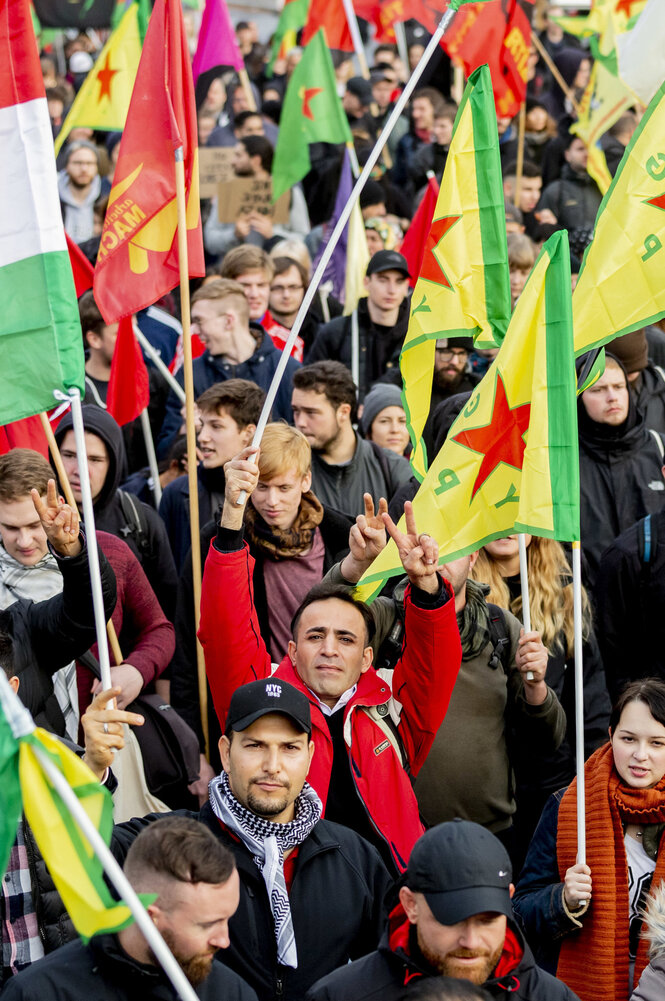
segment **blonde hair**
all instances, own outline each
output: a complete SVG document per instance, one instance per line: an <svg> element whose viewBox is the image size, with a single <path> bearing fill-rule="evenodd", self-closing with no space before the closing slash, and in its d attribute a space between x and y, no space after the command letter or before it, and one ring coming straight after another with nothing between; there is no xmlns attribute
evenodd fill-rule
<svg viewBox="0 0 665 1001"><path fill-rule="evenodd" d="M207 282L194 292L191 298L191 306L200 301L221 301L227 299L232 299L241 321L245 324L249 324L249 306L243 286L233 280L224 278L216 278Z"/></svg>
<svg viewBox="0 0 665 1001"><path fill-rule="evenodd" d="M509 268L530 270L535 263L537 256L537 248L531 239L526 235L522 233L510 233L507 238L508 256Z"/></svg>
<svg viewBox="0 0 665 1001"><path fill-rule="evenodd" d="M301 432L283 422L269 423L265 429L260 447L259 463L259 476L262 481L267 481L291 469L295 469L299 476L304 477L311 469L311 450L308 441Z"/></svg>
<svg viewBox="0 0 665 1001"><path fill-rule="evenodd" d="M571 571L563 547L555 540L533 536L527 550L530 607L532 628L540 632L545 646L552 655L563 652L568 659L574 655L573 591ZM521 595L512 600L507 584L499 569L499 563L483 548L479 552L477 561L471 571L471 577L490 586L488 601L512 612L516 617L521 618L522 608ZM592 620L590 603L584 587L582 593L583 631L584 639L588 638Z"/></svg>

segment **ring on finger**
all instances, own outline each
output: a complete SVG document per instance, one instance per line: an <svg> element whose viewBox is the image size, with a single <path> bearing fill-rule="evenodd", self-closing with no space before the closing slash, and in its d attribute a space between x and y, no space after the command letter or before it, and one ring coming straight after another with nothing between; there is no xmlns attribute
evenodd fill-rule
<svg viewBox="0 0 665 1001"><path fill-rule="evenodd" d="M109 734L109 727L108 723L104 722L103 726L103 730L105 734Z"/></svg>

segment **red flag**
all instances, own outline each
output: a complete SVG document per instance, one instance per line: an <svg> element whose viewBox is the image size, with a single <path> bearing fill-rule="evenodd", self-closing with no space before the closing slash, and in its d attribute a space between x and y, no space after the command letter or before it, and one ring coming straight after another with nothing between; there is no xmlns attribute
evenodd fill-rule
<svg viewBox="0 0 665 1001"><path fill-rule="evenodd" d="M65 234L74 279L75 289L77 299L81 297L83 293L93 287L94 269L77 244L72 241L69 235Z"/></svg>
<svg viewBox="0 0 665 1001"><path fill-rule="evenodd" d="M506 118L515 116L526 97L527 65L531 41L531 22L534 0L490 0L490 2L464 4L456 14L451 26L444 36L443 44L450 56L463 64L467 77L484 62L488 64L491 72L497 116Z"/></svg>
<svg viewBox="0 0 665 1001"><path fill-rule="evenodd" d="M351 35L344 7L342 0L314 0L310 5L307 21L303 29L301 43L303 47L311 40L320 28L324 27L327 44L330 48L350 52L354 51Z"/></svg>
<svg viewBox="0 0 665 1001"><path fill-rule="evenodd" d="M431 227L439 191L439 185L436 178L429 178L425 193L404 237L400 250L401 254L405 257L409 265L411 287L415 287L421 269L422 261Z"/></svg>
<svg viewBox="0 0 665 1001"><path fill-rule="evenodd" d="M197 128L191 67L184 27L180 0L157 0L148 27L130 105L102 233L94 280L95 299L106 322L110 323L152 304L179 282L175 167L175 152L182 147L185 167L189 276L203 276L204 270L198 180Z"/></svg>
<svg viewBox="0 0 665 1001"><path fill-rule="evenodd" d="M137 418L149 404L149 382L147 368L137 340L133 332L133 316L120 319L112 362L106 402L108 411L121 426Z"/></svg>
<svg viewBox="0 0 665 1001"><path fill-rule="evenodd" d="M0 454L6 454L14 448L28 448L40 452L45 458L49 460L48 444L41 424L40 417L36 415L0 427Z"/></svg>

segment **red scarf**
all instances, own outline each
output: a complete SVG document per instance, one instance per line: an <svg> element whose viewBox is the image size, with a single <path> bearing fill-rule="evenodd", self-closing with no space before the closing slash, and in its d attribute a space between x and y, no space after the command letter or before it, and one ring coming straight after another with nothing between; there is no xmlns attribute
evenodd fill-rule
<svg viewBox="0 0 665 1001"><path fill-rule="evenodd" d="M652 789L635 789L624 784L614 767L611 745L607 744L595 752L585 764L586 828L587 863L591 870L593 885L591 906L583 918L583 929L573 931L563 941L556 975L584 1001L626 1001L629 996L629 920L628 869L624 841L624 824L652 824L665 822L665 777ZM576 864L577 838L576 779L563 794L558 817L557 858L560 877L562 881L568 868ZM648 960L646 940L641 939L636 960L634 980L635 985ZM655 886L665 877L665 851L659 853L653 878Z"/></svg>

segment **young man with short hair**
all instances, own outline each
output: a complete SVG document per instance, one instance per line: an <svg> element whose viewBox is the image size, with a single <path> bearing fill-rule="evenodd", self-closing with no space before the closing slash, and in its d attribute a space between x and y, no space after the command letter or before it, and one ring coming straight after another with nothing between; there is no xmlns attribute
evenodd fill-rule
<svg viewBox="0 0 665 1001"><path fill-rule="evenodd" d="M231 379L215 384L203 392L196 402L198 410L197 442L201 460L197 468L198 478L199 524L203 526L211 520L224 499L224 464L251 442L265 399L265 392L254 383L244 379ZM185 476L175 480L165 488L158 511L164 522L171 545L178 574L191 545L189 514L189 478Z"/></svg>
<svg viewBox="0 0 665 1001"><path fill-rule="evenodd" d="M352 373L358 389L360 403L373 384L391 369L399 370L399 356L408 327L409 313L409 273L407 261L401 254L391 250L380 250L372 256L368 265L364 282L368 297L361 299L352 314L337 318L322 326L308 354L308 362L334 360L342 362Z"/></svg>
<svg viewBox="0 0 665 1001"><path fill-rule="evenodd" d="M150 825L137 837L127 854L124 868L128 880L136 892L157 895L147 906L148 913L201 1001L217 1001L221 996L230 1001L256 1001L256 994L239 977L215 959L216 953L229 946L229 921L237 910L239 899L239 880L233 856L205 826L184 816L172 816ZM38 995L44 1001L78 1001L87 995L99 1001L128 1001L139 996L147 1001L174 1001L178 996L139 927L133 922L114 934L97 935L86 944L78 940L60 948L13 979L2 994L16 1001L25 1001Z"/></svg>
<svg viewBox="0 0 665 1001"><path fill-rule="evenodd" d="M223 735L218 743L223 771L210 781L208 798L196 817L235 858L239 876L240 905L229 923L229 946L219 958L255 989L260 1001L300 1001L315 980L376 946L384 919L383 900L391 880L375 849L352 830L322 818L322 801L307 780L313 756L319 752L312 731L310 705L307 696L284 680L262 679L236 688L230 700ZM117 858L122 858L138 832L160 823L158 814L115 827L112 847Z"/></svg>
<svg viewBox="0 0 665 1001"><path fill-rule="evenodd" d="M207 282L192 295L192 329L205 345L205 352L193 362L194 393L197 397L214 384L231 379L241 378L256 383L264 392L268 390L281 355L261 326L250 320L250 307L244 286L228 277ZM159 457L166 455L182 423L180 400L172 390L167 401L165 417L158 445ZM290 396L292 376L299 366L295 359L289 359L285 373L277 393L273 409L275 419L291 420ZM261 276L252 268L253 274L245 273L253 281L258 281ZM183 385L183 374L181 369L175 377ZM269 293L269 281L266 277L265 304ZM267 273L272 274L272 261Z"/></svg>
<svg viewBox="0 0 665 1001"><path fill-rule="evenodd" d="M360 437L353 428L357 413L356 390L351 374L346 366L337 361L321 361L304 367L295 374L293 384L292 409L295 426L305 435L312 449L312 477L314 490L323 503L354 518L364 510L364 493L370 493L377 507L380 497L392 498L399 488L411 480L411 470L407 460Z"/></svg>

